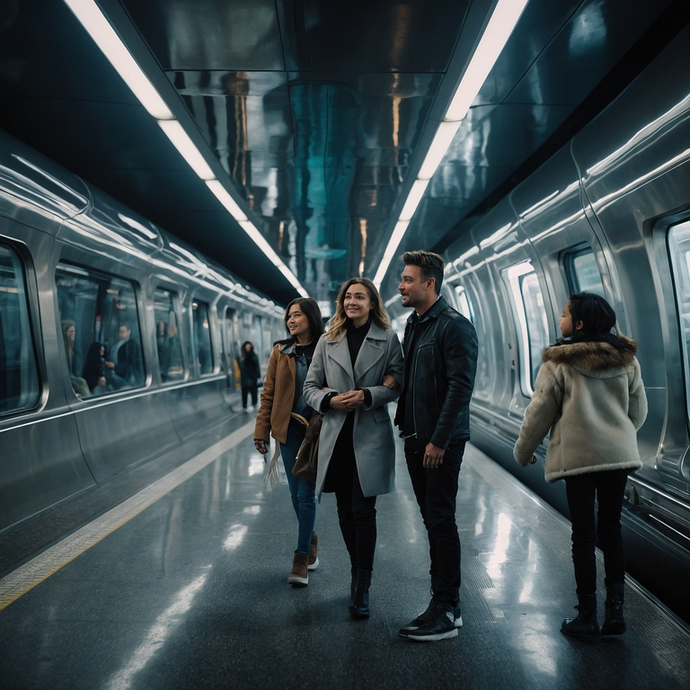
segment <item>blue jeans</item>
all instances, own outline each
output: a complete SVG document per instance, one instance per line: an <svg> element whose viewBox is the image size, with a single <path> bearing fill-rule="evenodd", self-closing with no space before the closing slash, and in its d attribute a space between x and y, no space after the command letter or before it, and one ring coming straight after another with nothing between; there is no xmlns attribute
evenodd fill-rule
<svg viewBox="0 0 690 690"><path fill-rule="evenodd" d="M288 481L293 506L298 519L298 540L297 553L309 555L312 534L314 530L316 506L315 489L315 483L304 480L292 474L292 469L295 463L295 457L304 437L304 431L290 423L288 429L286 443L280 445L282 458Z"/></svg>
<svg viewBox="0 0 690 690"><path fill-rule="evenodd" d="M432 469L423 467L424 449L415 448L407 442L405 446L405 456L414 491L428 535L430 550L430 570L434 600L441 602L454 604L458 602L461 582L461 546L455 518L459 474L466 442L461 442L446 449L442 464Z"/></svg>
<svg viewBox="0 0 690 690"><path fill-rule="evenodd" d="M596 593L596 572L595 543L598 535L604 557L606 585L625 583L625 558L620 519L625 488L629 470L611 470L587 473L565 477L567 497L572 526L572 554L578 595L588 595ZM595 523L595 494L598 504L597 519Z"/></svg>

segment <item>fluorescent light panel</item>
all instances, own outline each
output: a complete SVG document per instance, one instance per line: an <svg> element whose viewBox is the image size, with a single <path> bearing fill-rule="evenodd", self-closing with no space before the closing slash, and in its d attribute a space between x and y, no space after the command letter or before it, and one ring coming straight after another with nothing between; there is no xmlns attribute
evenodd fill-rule
<svg viewBox="0 0 690 690"><path fill-rule="evenodd" d="M247 221L248 219L246 215L234 199L220 182L216 179L212 180L207 180L206 183L208 187L230 214L238 221Z"/></svg>
<svg viewBox="0 0 690 690"><path fill-rule="evenodd" d="M469 64L462 78L444 118L447 121L457 121L463 119L482 86L515 27L526 5L529 0L499 0L495 8Z"/></svg>
<svg viewBox="0 0 690 690"><path fill-rule="evenodd" d="M197 175L200 179L207 181L215 179L215 175L206 161L178 120L158 120L157 122L163 131L186 161Z"/></svg>
<svg viewBox="0 0 690 690"><path fill-rule="evenodd" d="M373 282L379 287L383 280L393 257L412 218L423 196L429 181L442 161L461 123L508 40L529 0L499 0L490 18L447 110L443 121L438 129L402 210Z"/></svg>
<svg viewBox="0 0 690 690"><path fill-rule="evenodd" d="M240 224L250 237L304 298L309 295L299 281L252 223L248 221L246 214L218 180L203 156L134 59L98 6L93 0L64 0L67 5L146 110L156 119L160 127L197 175L204 180L211 191L225 208Z"/></svg>
<svg viewBox="0 0 690 690"><path fill-rule="evenodd" d="M417 179L413 184L399 217L399 221L410 221L412 218L423 196L430 181L429 179Z"/></svg>
<svg viewBox="0 0 690 690"><path fill-rule="evenodd" d="M458 121L456 122L441 122L417 176L417 180L428 180L432 178L441 161L445 155L457 132L462 122Z"/></svg>
<svg viewBox="0 0 690 690"><path fill-rule="evenodd" d="M99 8L93 0L65 0L65 2L140 102L153 117L160 120L168 120L174 117L168 107L139 66L133 58Z"/></svg>

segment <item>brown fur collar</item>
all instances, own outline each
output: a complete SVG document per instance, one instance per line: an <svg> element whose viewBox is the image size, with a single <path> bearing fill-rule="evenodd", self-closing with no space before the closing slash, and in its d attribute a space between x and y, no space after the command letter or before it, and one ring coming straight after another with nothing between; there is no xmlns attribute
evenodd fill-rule
<svg viewBox="0 0 690 690"><path fill-rule="evenodd" d="M609 343L603 342L569 342L546 348L542 354L542 362L551 362L555 364L566 363L581 369L592 371L600 371L630 366L633 362L637 349L635 341L619 334L620 339L630 347L625 351L621 352Z"/></svg>

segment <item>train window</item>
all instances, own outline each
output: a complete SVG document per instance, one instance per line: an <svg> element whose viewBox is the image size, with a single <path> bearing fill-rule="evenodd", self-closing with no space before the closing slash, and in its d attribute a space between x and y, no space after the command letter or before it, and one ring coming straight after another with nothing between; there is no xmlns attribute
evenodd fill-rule
<svg viewBox="0 0 690 690"><path fill-rule="evenodd" d="M563 256L566 275L571 293L577 293L585 291L594 293L604 297L604 289L601 277L592 248L588 245L584 244L565 252Z"/></svg>
<svg viewBox="0 0 690 690"><path fill-rule="evenodd" d="M93 271L60 264L56 271L56 287L64 352L74 392L81 398L101 395L109 392L144 386L145 381L139 325L134 287L130 282Z"/></svg>
<svg viewBox="0 0 690 690"><path fill-rule="evenodd" d="M231 387L239 387L240 383L240 373L238 360L239 356L239 342L238 344L239 321L238 317L234 309L227 309L225 315L225 350L227 357L227 371Z"/></svg>
<svg viewBox="0 0 690 690"><path fill-rule="evenodd" d="M463 286L458 285L454 288L458 309L468 320L474 324L474 315L470 301L467 292Z"/></svg>
<svg viewBox="0 0 690 690"><path fill-rule="evenodd" d="M193 322L194 358L198 364L200 375L212 374L214 366L209 321L209 305L200 301L194 300L192 303Z"/></svg>
<svg viewBox="0 0 690 690"><path fill-rule="evenodd" d="M670 228L668 234L668 243L673 273L673 277L678 314L680 322L680 329L684 358L687 408L690 412L690 221L685 221Z"/></svg>
<svg viewBox="0 0 690 690"><path fill-rule="evenodd" d="M541 363L541 353L548 343L548 323L541 290L536 273L530 263L526 262L511 267L503 272L508 281L517 327L521 391L528 397L532 395L534 383Z"/></svg>
<svg viewBox="0 0 690 690"><path fill-rule="evenodd" d="M174 307L173 293L159 288L154 291L154 314L156 325L157 346L161 379L164 382L178 381L184 378L185 370L180 339L177 314Z"/></svg>
<svg viewBox="0 0 690 690"><path fill-rule="evenodd" d="M38 375L31 333L29 324L28 307L24 279L24 271L18 256L10 248L0 245L0 414L30 409L37 403L39 395Z"/></svg>

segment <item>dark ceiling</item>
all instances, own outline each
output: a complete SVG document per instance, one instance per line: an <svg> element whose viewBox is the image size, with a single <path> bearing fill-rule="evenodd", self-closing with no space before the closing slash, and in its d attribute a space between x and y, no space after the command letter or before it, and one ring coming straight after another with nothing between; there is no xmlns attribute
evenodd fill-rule
<svg viewBox="0 0 690 690"><path fill-rule="evenodd" d="M103 0L100 6L145 72L202 151L245 201L247 214L313 297L327 304L340 282L358 273L373 279L398 214L493 3L486 0ZM222 264L246 282L283 305L297 295L295 289L251 241L179 155L61 0L4 0L0 6L0 126ZM435 175L399 249L443 249L603 109L688 22L688 0L531 0ZM394 262L381 288L385 299L395 291L400 266Z"/></svg>

